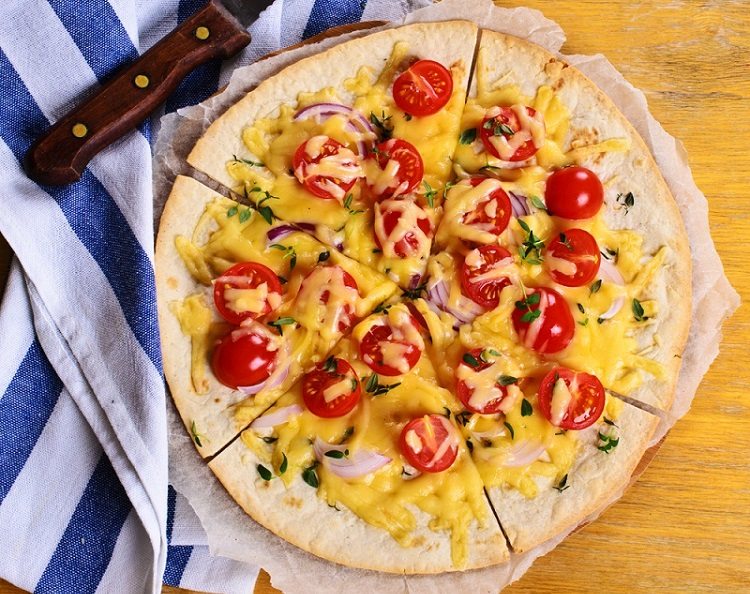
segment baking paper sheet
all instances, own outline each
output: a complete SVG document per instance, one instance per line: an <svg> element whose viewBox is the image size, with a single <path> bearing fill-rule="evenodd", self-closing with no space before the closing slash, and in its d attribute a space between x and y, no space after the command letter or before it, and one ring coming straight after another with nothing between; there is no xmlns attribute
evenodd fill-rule
<svg viewBox="0 0 750 594"><path fill-rule="evenodd" d="M252 521L230 497L198 455L171 402L169 406L170 479L174 486L189 499L205 528L212 553L258 564L269 572L273 585L288 594L309 593L312 583L319 594L339 592L345 582L347 590L372 591L385 594L451 591L495 592L521 577L537 557L549 552L568 535L564 533L526 553L512 556L510 563L481 570L432 576L400 576L347 568L317 558L287 543ZM740 298L728 282L709 232L707 201L693 181L684 149L649 113L644 95L627 82L603 56L560 56L575 66L605 91L645 139L681 209L690 240L693 263L693 323L684 356L675 401L670 413L662 413L662 421L651 443L656 444L680 417L688 411L700 381L718 352L722 321L738 307ZM176 174L190 174L215 189L217 185L186 165L184 158L210 122L260 82L287 65L350 38L368 34L378 29L357 32L293 50L236 71L225 91L202 104L163 118L155 155L155 213L159 216ZM418 10L407 16L405 22L469 19L484 27L527 39L557 54L566 37L558 25L533 9L500 9L489 1L445 0L439 4ZM607 504L586 519L590 522L623 494L618 491Z"/></svg>

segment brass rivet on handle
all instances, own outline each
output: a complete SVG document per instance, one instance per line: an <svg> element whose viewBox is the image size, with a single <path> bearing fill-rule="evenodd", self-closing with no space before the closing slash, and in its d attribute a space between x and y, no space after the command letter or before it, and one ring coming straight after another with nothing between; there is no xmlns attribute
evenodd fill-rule
<svg viewBox="0 0 750 594"><path fill-rule="evenodd" d="M143 74L139 74L134 77L133 82L135 86L141 89L144 89L148 87L150 83L150 80L148 76Z"/></svg>
<svg viewBox="0 0 750 594"><path fill-rule="evenodd" d="M88 133L88 127L84 124L80 122L73 125L71 130L73 135L77 138L81 138L85 137Z"/></svg>
<svg viewBox="0 0 750 594"><path fill-rule="evenodd" d="M195 37L200 40L203 41L209 38L210 34L210 30L204 26L199 26L195 31Z"/></svg>

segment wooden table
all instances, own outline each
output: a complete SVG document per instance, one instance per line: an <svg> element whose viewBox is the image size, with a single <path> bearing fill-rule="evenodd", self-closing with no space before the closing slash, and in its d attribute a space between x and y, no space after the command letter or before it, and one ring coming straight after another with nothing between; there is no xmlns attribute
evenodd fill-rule
<svg viewBox="0 0 750 594"><path fill-rule="evenodd" d="M750 585L750 365L747 344L750 340L750 308L743 305L726 327L721 354L705 378L690 413L674 428L650 467L620 501L592 525L572 536L538 563L507 592L614 592L662 590L672 592L736 592ZM570 38L563 50L567 53L604 53L629 80L644 91L654 114L667 130L685 143L696 180L709 199L712 231L728 275L745 300L750 298L750 261L746 249L750 211L750 100L750 0L681 1L573 0L507 0L503 6L534 6L559 23ZM265 573L256 587L256 592L273 592ZM0 581L0 594L18 593L17 589ZM186 591L164 587L164 591L173 594Z"/></svg>

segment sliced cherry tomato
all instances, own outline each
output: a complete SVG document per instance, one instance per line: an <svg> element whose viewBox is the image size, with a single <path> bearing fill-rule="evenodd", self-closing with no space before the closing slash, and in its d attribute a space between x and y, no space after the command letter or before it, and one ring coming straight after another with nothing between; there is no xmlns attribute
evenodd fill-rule
<svg viewBox="0 0 750 594"><path fill-rule="evenodd" d="M474 210L465 214L462 222L467 225L473 225L487 232L495 235L499 235L507 228L512 212L510 199L505 191L501 188L498 188L493 191L481 202L477 206ZM469 183L473 188L482 183L487 178L475 177L460 183L464 184Z"/></svg>
<svg viewBox="0 0 750 594"><path fill-rule="evenodd" d="M483 414L495 414L501 411L502 404L508 394L508 387L501 384L499 377L495 386L499 392L499 396L480 407L471 406L470 402L475 390L468 386L465 380L458 380L457 385L457 396L467 409L474 413ZM492 366L496 358L483 349L473 349L467 353L468 357L464 356L460 365L473 371L478 373ZM478 365L468 364L467 359L470 361L476 361Z"/></svg>
<svg viewBox="0 0 750 594"><path fill-rule="evenodd" d="M521 341L526 346L542 354L556 353L568 346L575 333L575 322L569 307L563 296L553 289L540 287L528 293L527 297L521 301L516 302L516 307L512 314L513 326Z"/></svg>
<svg viewBox="0 0 750 594"><path fill-rule="evenodd" d="M236 389L241 386L254 386L268 379L276 366L277 351L270 348L270 338L259 331L254 331L250 328L238 328L220 339L215 347L212 359L212 369L219 382L231 388Z"/></svg>
<svg viewBox="0 0 750 594"><path fill-rule="evenodd" d="M292 164L295 176L305 187L309 192L323 199L334 199L342 201L347 193L362 175L357 155L336 140L326 136L315 136L300 145L295 152ZM327 166L342 173L338 176L315 173L319 169Z"/></svg>
<svg viewBox="0 0 750 594"><path fill-rule="evenodd" d="M354 308L355 304L345 303L339 316L338 328L339 332L344 333L353 325L354 319ZM314 268L303 281L299 291L302 292L303 288L311 282L313 287L318 286L320 279L321 272L324 268ZM340 271L343 276L344 285L354 289L359 292L356 280L347 272L339 266L334 266ZM330 297L330 290L325 290L320 295L320 302L327 306Z"/></svg>
<svg viewBox="0 0 750 594"><path fill-rule="evenodd" d="M562 232L549 243L546 249L545 263L553 280L562 285L572 287L579 287L587 284L595 278L599 269L601 257L598 245L594 237L583 229L574 228Z"/></svg>
<svg viewBox="0 0 750 594"><path fill-rule="evenodd" d="M423 161L419 152L411 143L400 139L390 139L378 144L373 150L368 157L377 163L376 175L368 174L367 185L373 195L380 199L405 195L415 189L421 183L424 173ZM392 176L387 174L396 169Z"/></svg>
<svg viewBox="0 0 750 594"><path fill-rule="evenodd" d="M603 186L597 175L589 169L583 167L573 166L557 170L551 174L546 183L545 196L546 206L550 214L564 218L576 220L590 218L598 213L603 203Z"/></svg>
<svg viewBox="0 0 750 594"><path fill-rule="evenodd" d="M418 117L434 114L447 104L452 94L453 86L453 81L450 71L441 64L431 60L419 60L398 76L394 82L392 91L395 103L403 111Z"/></svg>
<svg viewBox="0 0 750 594"><path fill-rule="evenodd" d="M399 441L401 453L409 464L421 472L435 473L444 471L453 465L458 455L458 437L454 428L444 416L436 414L430 414L410 420L402 430Z"/></svg>
<svg viewBox="0 0 750 594"><path fill-rule="evenodd" d="M433 229L426 212L417 204L411 200L406 199L402 200L390 199L375 206L375 241L379 249L393 241L389 238L403 216L416 219L418 229L406 230L396 242L392 249L398 258L421 257L429 254L429 241L426 246L420 235L424 235L428 240L432 238Z"/></svg>
<svg viewBox="0 0 750 594"><path fill-rule="evenodd" d="M331 358L318 364L315 369L303 376L302 393L304 402L308 409L316 416L326 418L342 417L352 411L359 402L361 394L361 388L358 376L350 364L342 358Z"/></svg>
<svg viewBox="0 0 750 594"><path fill-rule="evenodd" d="M405 303L407 308L419 325L421 329L426 332L429 332L429 327L423 315L416 306L413 301L409 301Z"/></svg>
<svg viewBox="0 0 750 594"><path fill-rule="evenodd" d="M603 412L605 405L605 392L600 380L595 376L587 373L577 372L561 366L548 372L541 382L538 393L539 407L542 413L550 422L563 429L570 430L579 430L588 427L597 421ZM572 397L562 418L558 421L553 418L553 400L555 383L559 380L564 381Z"/></svg>
<svg viewBox="0 0 750 594"><path fill-rule="evenodd" d="M480 137L487 151L495 157L504 161L516 162L528 159L541 148L535 145L531 132L523 127L513 109L509 107L499 107L490 111L490 115L483 120L479 130ZM518 146L510 157L503 158L491 139L496 138L505 138L511 147L519 140L514 140L515 135L526 140ZM530 107L525 107L527 115L533 119L536 115L536 111ZM500 113L494 114L498 109Z"/></svg>
<svg viewBox="0 0 750 594"><path fill-rule="evenodd" d="M402 337L409 334L412 330L418 333L419 329L418 323L413 317L409 316L412 328L392 328L388 322L380 323L372 326L362 339L359 346L360 357L376 374L387 376L393 376L405 374L418 363L422 353L420 346ZM400 350L399 358L403 360L404 366L400 369L385 362L388 349L395 348L391 345Z"/></svg>
<svg viewBox="0 0 750 594"><path fill-rule="evenodd" d="M214 289L213 294L216 307L220 315L227 321L233 324L238 324L247 318L256 319L271 312L274 308L270 302L279 302L282 291L281 284L276 274L269 268L262 264L254 262L243 262L232 266L214 281ZM235 311L226 300L226 289L256 289L263 284L267 286L268 296L260 311Z"/></svg>
<svg viewBox="0 0 750 594"><path fill-rule="evenodd" d="M461 285L463 294L486 309L493 309L498 306L500 293L503 288L511 284L511 278L497 274L508 264L512 262L511 253L505 248L495 244L482 246L468 253L461 268Z"/></svg>

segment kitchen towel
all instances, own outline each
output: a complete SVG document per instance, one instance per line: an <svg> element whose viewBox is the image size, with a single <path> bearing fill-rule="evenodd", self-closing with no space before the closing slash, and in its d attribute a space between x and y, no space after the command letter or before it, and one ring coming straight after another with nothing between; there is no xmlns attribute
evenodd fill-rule
<svg viewBox="0 0 750 594"><path fill-rule="evenodd" d="M154 288L151 148L160 115L205 99L227 81L233 69L334 26L363 20L400 18L429 0L278 0L249 28L254 40L236 59L203 65L186 78L159 113L93 159L79 182L63 187L40 186L26 177L22 168L23 156L36 138L118 68L132 60L205 4L204 0L6 0L0 4L0 229L15 254L0 311L0 576L26 590L42 592L159 592L162 583L211 592L251 592L259 568L210 555L200 524L185 500L168 485L165 405Z"/></svg>

